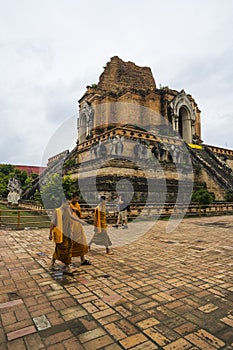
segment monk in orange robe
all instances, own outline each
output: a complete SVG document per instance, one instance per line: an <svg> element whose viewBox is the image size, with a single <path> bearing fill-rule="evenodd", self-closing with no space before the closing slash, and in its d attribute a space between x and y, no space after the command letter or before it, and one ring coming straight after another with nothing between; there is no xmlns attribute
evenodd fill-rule
<svg viewBox="0 0 233 350"><path fill-rule="evenodd" d="M101 196L100 200L100 204L95 208L94 215L94 234L90 242L89 243L89 249L91 249L91 244L94 243L97 245L102 245L106 247L106 253L109 254L113 254L113 253L109 248L112 244L112 243L107 233L107 229L106 210L106 198L105 196Z"/></svg>
<svg viewBox="0 0 233 350"><path fill-rule="evenodd" d="M72 257L80 257L81 261L81 265L90 265L91 263L86 259L85 258L85 254L89 253L88 252L88 245L85 233L82 224L73 221L71 230L72 232ZM82 214L81 213L81 208L78 202L79 196L77 193L74 193L70 202L70 207L74 216L80 218L81 218Z"/></svg>
<svg viewBox="0 0 233 350"><path fill-rule="evenodd" d="M57 259L58 260L65 264L65 271L70 272L71 270L70 266L72 257L72 249L73 243L71 238L72 236L72 223L76 222L81 225L87 224L81 219L73 215L68 202L67 201L63 201L62 205L54 211L53 218L50 227L49 239L55 241L55 250L53 254L50 266L50 270L54 270L54 265Z"/></svg>

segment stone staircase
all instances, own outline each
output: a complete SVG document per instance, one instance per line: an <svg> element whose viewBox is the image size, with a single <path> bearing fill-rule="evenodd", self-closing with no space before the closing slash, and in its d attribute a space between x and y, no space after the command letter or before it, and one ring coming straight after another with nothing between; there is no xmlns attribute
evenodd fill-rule
<svg viewBox="0 0 233 350"><path fill-rule="evenodd" d="M191 148L189 148L190 153L195 163L199 164L200 166L204 168L211 178L212 178L225 190L233 190L233 172L231 168L227 166L225 162L223 161L218 157L208 148L208 146L203 145L203 146L202 150L195 149Z"/></svg>

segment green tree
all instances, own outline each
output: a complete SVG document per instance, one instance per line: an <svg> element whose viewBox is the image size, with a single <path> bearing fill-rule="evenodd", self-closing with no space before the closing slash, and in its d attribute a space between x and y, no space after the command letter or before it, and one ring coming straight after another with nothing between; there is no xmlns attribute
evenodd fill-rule
<svg viewBox="0 0 233 350"><path fill-rule="evenodd" d="M60 206L61 202L61 199L65 197L64 196L68 199L70 199L74 190L74 184L69 174L68 175L64 175L62 179L59 174L50 174L47 179L45 183L40 185L40 193L43 204L46 208L52 208ZM37 193L36 195L38 199L39 198L39 194Z"/></svg>
<svg viewBox="0 0 233 350"><path fill-rule="evenodd" d="M15 170L13 166L9 164L1 164L0 167L0 196L5 197L7 197L8 192L7 187L9 179L14 176L14 172Z"/></svg>
<svg viewBox="0 0 233 350"><path fill-rule="evenodd" d="M225 200L228 202L233 202L233 191L232 190L228 190L225 194Z"/></svg>
<svg viewBox="0 0 233 350"><path fill-rule="evenodd" d="M7 197L9 191L8 191L7 187L9 180L15 177L19 180L21 184L22 190L24 193L24 190L31 187L32 185L33 180L38 177L38 174L34 173L33 173L29 176L26 171L22 171L19 169L10 164L1 164L0 167L0 196L5 197Z"/></svg>
<svg viewBox="0 0 233 350"><path fill-rule="evenodd" d="M202 206L205 206L210 204L214 201L215 197L213 193L209 192L208 190L204 188L201 188L193 192L192 199L193 202L196 202Z"/></svg>
<svg viewBox="0 0 233 350"><path fill-rule="evenodd" d="M71 199L72 197L72 195L75 190L74 182L72 180L70 174L66 174L68 175L64 175L62 180L62 184L64 191L65 194L67 199Z"/></svg>
<svg viewBox="0 0 233 350"><path fill-rule="evenodd" d="M10 164L1 164L0 167L0 173L3 173L4 175L8 175L12 172L14 171L14 167Z"/></svg>
<svg viewBox="0 0 233 350"><path fill-rule="evenodd" d="M37 188L34 195L34 200L39 204L43 204L42 201L41 194L39 190Z"/></svg>

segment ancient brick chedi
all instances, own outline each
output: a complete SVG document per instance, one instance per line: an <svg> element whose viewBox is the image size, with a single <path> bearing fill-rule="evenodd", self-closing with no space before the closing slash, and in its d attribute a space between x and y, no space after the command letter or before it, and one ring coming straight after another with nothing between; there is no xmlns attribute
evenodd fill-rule
<svg viewBox="0 0 233 350"><path fill-rule="evenodd" d="M100 76L98 86L98 88L104 91L114 92L117 93L124 90L124 89L129 90L133 88L137 90L146 91L150 90L152 91L156 89L156 85L150 68L148 67L140 67L132 62L125 62L116 56L115 56L107 64L104 71Z"/></svg>
<svg viewBox="0 0 233 350"><path fill-rule="evenodd" d="M164 201L175 202L179 198L181 204L185 201L190 201L192 190L205 183L208 190L214 192L216 199L224 200L226 192L233 189L233 179L231 167L233 163L233 151L203 144L201 137L201 113L193 97L183 90L178 91L165 87L157 87L150 68L146 67L140 67L131 62L125 62L115 55L106 65L97 84L90 85L79 101L78 134L76 147L66 155L66 166L63 172L69 171L73 180L77 182L77 187L85 196L84 200L91 201L97 199L99 193L111 194L118 192L117 185L120 180L126 180L132 184L134 194L132 198L129 187L122 185L121 190L131 199L136 202L145 202L148 198L152 202L164 203ZM61 156L57 155L49 159L49 166L55 169L55 164ZM182 196L177 196L178 191L182 192Z"/></svg>
<svg viewBox="0 0 233 350"><path fill-rule="evenodd" d="M80 100L80 115L78 123L79 131L79 141L82 142L91 135L91 129L93 135L98 134L96 127L102 125L102 131L108 129L113 124L118 125L127 124L146 124L141 121L142 115L135 115L135 110L130 116L130 113L126 113L122 104L122 110L117 113L114 109L114 103L111 107L106 104L117 102L137 104L153 111L157 114L157 118L150 120L150 126L160 133L164 125L170 125L172 131L179 133L184 140L188 143L199 142L201 138L201 133L200 110L191 95L186 94L184 90L179 92L166 87L157 89L150 67L140 67L131 62L124 62L115 55L107 64L97 83L87 87L87 91ZM93 114L89 113L90 117L87 116L86 109L93 109ZM106 111L102 111L105 103L106 105ZM98 110L102 104L102 110ZM162 120L158 116L163 116Z"/></svg>

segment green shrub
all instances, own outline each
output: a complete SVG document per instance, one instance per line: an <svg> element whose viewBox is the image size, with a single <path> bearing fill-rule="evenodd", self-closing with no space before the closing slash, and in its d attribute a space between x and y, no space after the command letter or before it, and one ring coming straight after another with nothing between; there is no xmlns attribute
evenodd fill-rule
<svg viewBox="0 0 233 350"><path fill-rule="evenodd" d="M225 200L228 202L233 202L233 191L229 190L225 193Z"/></svg>
<svg viewBox="0 0 233 350"><path fill-rule="evenodd" d="M210 192L206 189L205 188L201 188L193 192L192 197L192 202L196 202L201 205L207 205L211 204L214 200L215 198L214 194Z"/></svg>

